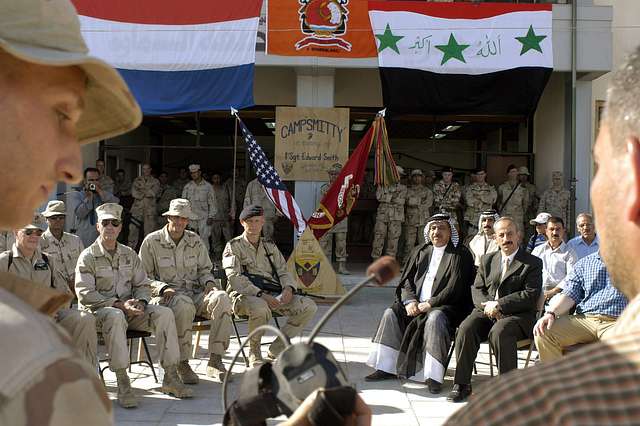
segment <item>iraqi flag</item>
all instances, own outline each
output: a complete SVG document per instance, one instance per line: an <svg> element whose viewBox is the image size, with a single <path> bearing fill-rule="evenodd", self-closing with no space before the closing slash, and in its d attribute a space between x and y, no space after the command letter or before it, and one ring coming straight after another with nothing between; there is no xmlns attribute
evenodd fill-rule
<svg viewBox="0 0 640 426"><path fill-rule="evenodd" d="M146 114L163 114L248 107L253 105L253 89L256 36L262 0L236 0L232 1L190 0L179 1L171 0L72 0L80 16L82 32L92 55L107 61L119 70Z"/></svg>
<svg viewBox="0 0 640 426"><path fill-rule="evenodd" d="M527 115L533 113L553 69L552 34L552 4L468 3L440 3L409 1L369 1L369 14L378 49L378 58L385 106L393 111L409 111L430 114L490 114Z"/></svg>

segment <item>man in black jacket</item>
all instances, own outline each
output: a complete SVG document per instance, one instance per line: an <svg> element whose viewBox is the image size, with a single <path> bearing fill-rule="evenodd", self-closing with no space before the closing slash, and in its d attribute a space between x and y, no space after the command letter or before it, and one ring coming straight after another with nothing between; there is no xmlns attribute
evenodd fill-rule
<svg viewBox="0 0 640 426"><path fill-rule="evenodd" d="M541 292L542 278L542 263L540 259L526 252L524 248L518 246L519 237L518 226L511 217L503 217L495 222L494 228L499 251L482 256L474 284L471 290L474 308L467 318L460 324L456 338L456 355L457 363L453 389L447 399L454 402L464 401L471 393L471 376L474 362L481 342L488 340L496 356L500 375L517 368L517 341L531 337L533 325L535 321L537 301Z"/></svg>
<svg viewBox="0 0 640 426"><path fill-rule="evenodd" d="M384 312L373 340L373 345L367 364L377 370L364 379L370 381L389 379L398 376L426 382L431 393L439 393L444 379L446 359L453 331L471 310L470 284L473 274L473 260L469 251L463 245L458 246L458 236L448 214L437 214L429 219L425 229L425 244L416 248L407 261L397 289L395 303Z"/></svg>

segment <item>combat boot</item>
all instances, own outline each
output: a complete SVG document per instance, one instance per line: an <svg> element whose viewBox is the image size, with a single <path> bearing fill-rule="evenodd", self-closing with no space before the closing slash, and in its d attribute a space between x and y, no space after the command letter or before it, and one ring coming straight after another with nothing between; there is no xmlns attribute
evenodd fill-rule
<svg viewBox="0 0 640 426"><path fill-rule="evenodd" d="M177 372L179 377L184 384L195 384L199 383L199 378L195 372L191 368L187 359L179 363L177 368Z"/></svg>
<svg viewBox="0 0 640 426"><path fill-rule="evenodd" d="M221 355L211 353L209 361L207 367L206 375L211 378L217 381L222 382L227 372L224 364L223 364ZM230 373L228 381L233 379Z"/></svg>
<svg viewBox="0 0 640 426"><path fill-rule="evenodd" d="M250 345L250 349L248 359L249 357L249 364L250 368L258 367L264 363L263 357L262 357L260 344L255 345Z"/></svg>
<svg viewBox="0 0 640 426"><path fill-rule="evenodd" d="M164 377L161 389L161 393L162 392L166 394L175 396L177 398L190 398L193 396L193 392L191 388L186 387L180 379L177 372L177 366L175 365L164 367Z"/></svg>
<svg viewBox="0 0 640 426"><path fill-rule="evenodd" d="M137 399L133 390L131 387L130 380L127 373L126 369L118 369L115 371L117 382L117 399L120 406L124 408L133 408L138 406Z"/></svg>
<svg viewBox="0 0 640 426"><path fill-rule="evenodd" d="M346 262L342 261L340 262L338 262L338 274L346 275L350 275L350 273L347 269L346 266Z"/></svg>

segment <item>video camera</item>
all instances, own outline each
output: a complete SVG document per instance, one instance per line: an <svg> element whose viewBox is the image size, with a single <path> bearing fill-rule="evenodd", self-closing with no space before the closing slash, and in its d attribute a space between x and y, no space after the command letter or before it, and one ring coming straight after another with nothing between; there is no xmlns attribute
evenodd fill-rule
<svg viewBox="0 0 640 426"><path fill-rule="evenodd" d="M278 329L269 325L262 325L250 333L234 356L223 382L222 403L225 410L224 425L249 426L264 424L265 419L283 415L290 416L299 406L305 398L318 388L333 388L348 385L347 377L330 351L324 346L313 341L330 317L360 289L371 282L382 285L394 278L399 271L399 265L395 259L386 255L370 265L366 273L367 277L336 302L312 330L306 343L291 344L287 336ZM229 405L227 399L227 389L229 375L243 348L255 334L262 333L267 330L273 332L284 342L286 347L273 364L267 362L258 367L248 370L244 375L240 390L240 398Z"/></svg>

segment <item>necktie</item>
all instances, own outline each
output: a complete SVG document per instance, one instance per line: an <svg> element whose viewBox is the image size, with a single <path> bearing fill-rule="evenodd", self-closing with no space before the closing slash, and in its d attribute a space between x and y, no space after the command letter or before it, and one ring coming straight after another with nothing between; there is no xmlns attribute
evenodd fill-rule
<svg viewBox="0 0 640 426"><path fill-rule="evenodd" d="M506 258L503 262L503 267L501 277L501 281L504 280L505 277L510 264L510 262L509 258Z"/></svg>

